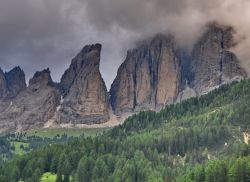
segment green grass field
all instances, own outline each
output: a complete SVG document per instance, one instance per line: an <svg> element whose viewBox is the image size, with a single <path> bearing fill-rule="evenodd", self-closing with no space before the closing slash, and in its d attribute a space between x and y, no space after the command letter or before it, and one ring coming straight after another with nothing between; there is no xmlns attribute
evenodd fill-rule
<svg viewBox="0 0 250 182"><path fill-rule="evenodd" d="M27 143L15 141L11 141L11 145L14 145L15 149L15 154L22 155L26 153L21 147L21 145L26 148L27 147L29 147L29 144Z"/></svg>
<svg viewBox="0 0 250 182"><path fill-rule="evenodd" d="M56 182L56 174L54 174L47 172L48 173L44 173L41 178L40 182ZM69 181L71 182L72 181L72 177L70 177Z"/></svg>
<svg viewBox="0 0 250 182"><path fill-rule="evenodd" d="M40 181L43 182L55 182L56 180L56 175L51 173L44 173L43 176L42 176Z"/></svg>
<svg viewBox="0 0 250 182"><path fill-rule="evenodd" d="M88 137L89 136L93 137L97 135L101 134L105 131L107 131L111 128L60 128L56 129L43 129L31 130L27 131L27 135L25 136L36 136L43 137L52 138L58 135L68 134L66 135L69 137L77 137L84 134L84 136Z"/></svg>

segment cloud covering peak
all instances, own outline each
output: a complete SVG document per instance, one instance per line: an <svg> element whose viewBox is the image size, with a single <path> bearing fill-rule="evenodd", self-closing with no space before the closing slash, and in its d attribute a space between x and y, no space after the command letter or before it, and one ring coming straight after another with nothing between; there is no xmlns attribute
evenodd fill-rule
<svg viewBox="0 0 250 182"><path fill-rule="evenodd" d="M249 51L250 45L250 0L244 0L164 0L70 0L72 1L64 0L0 0L0 67L6 70L10 69L18 64L23 68L30 78L36 70L41 70L46 67L51 67L53 79L58 81L74 56L84 45L99 42L103 44L103 48L101 66L101 71L108 87L109 87L116 73L118 67L124 59L126 50L133 47L136 41L149 37L157 33L170 33L175 36L179 44L190 49L195 42L205 30L205 26L208 22L215 21L222 24L233 26L237 32L235 36L239 43L233 50L239 57L246 68L250 68L250 55Z"/></svg>

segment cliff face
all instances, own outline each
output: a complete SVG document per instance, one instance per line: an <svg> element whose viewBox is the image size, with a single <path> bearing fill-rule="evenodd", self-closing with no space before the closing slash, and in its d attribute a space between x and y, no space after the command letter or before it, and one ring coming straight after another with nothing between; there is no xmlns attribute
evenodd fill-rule
<svg viewBox="0 0 250 182"><path fill-rule="evenodd" d="M43 127L48 123L52 121L55 124L95 124L105 122L109 119L109 106L108 93L104 82L99 71L101 45L99 44L86 46L82 50L72 61L72 63L61 79L61 83L57 84L52 81L49 68L40 72L36 72L33 78L29 82L29 86L26 88L24 72L18 67L5 74L0 68L0 132L16 131L20 131L34 128Z"/></svg>
<svg viewBox="0 0 250 182"><path fill-rule="evenodd" d="M63 101L60 107L58 119L60 123L86 124L103 123L109 119L109 108L108 95L106 87L99 70L100 64L100 57L101 47L100 43L95 45L91 45L85 46L79 54L73 59L71 64L68 70L64 74L61 80L61 84L62 90L64 96Z"/></svg>
<svg viewBox="0 0 250 182"><path fill-rule="evenodd" d="M20 67L15 67L15 68L5 74L6 80L8 91L9 91L8 96L12 98L18 95L21 91L25 90L27 86L26 85L25 75L23 71Z"/></svg>
<svg viewBox="0 0 250 182"><path fill-rule="evenodd" d="M15 68L8 72L4 73L3 72L0 67L0 99L8 99L16 97L22 90L26 89L25 75L23 71L23 70L20 69L20 67L15 67Z"/></svg>
<svg viewBox="0 0 250 182"><path fill-rule="evenodd" d="M4 74L1 68L0 69L0 99L2 99L6 97L7 93L6 79Z"/></svg>
<svg viewBox="0 0 250 182"><path fill-rule="evenodd" d="M200 95L206 93L215 87L228 82L232 80L242 79L246 77L246 74L243 68L240 67L239 61L235 54L230 51L234 43L233 40L233 29L230 27L221 26L216 24L211 24L208 29L200 39L195 45L191 57L190 69L191 77L190 84L196 91Z"/></svg>
<svg viewBox="0 0 250 182"><path fill-rule="evenodd" d="M6 100L1 104L5 106L5 109L0 112L0 125L1 131L20 131L32 128L42 127L47 120L51 118L56 110L57 105L59 105L60 99L60 94L55 87L51 79L49 70L44 70L36 73L29 83L30 83L28 87L17 95L16 98Z"/></svg>
<svg viewBox="0 0 250 182"><path fill-rule="evenodd" d="M119 115L128 112L132 113L137 111L153 109L157 110L168 104L184 100L188 98L204 94L213 89L223 84L236 80L244 79L246 74L235 54L229 50L234 45L233 38L233 28L218 25L214 23L208 26L207 30L198 41L195 45L192 52L188 53L176 45L173 37L160 35L156 36L149 42L147 42L133 50L129 51L126 59L119 69L116 77L111 87L110 94L110 102L115 113Z"/></svg>
<svg viewBox="0 0 250 182"><path fill-rule="evenodd" d="M156 35L151 41L144 44L133 50L128 52L126 60L119 69L116 77L111 87L110 94L111 95L110 100L112 107L116 114L120 114L124 112L131 112L152 109L154 110L162 107L167 104L173 103L178 95L180 80L180 67L178 58L176 54L176 48L173 37L169 36L167 37L160 35Z"/></svg>

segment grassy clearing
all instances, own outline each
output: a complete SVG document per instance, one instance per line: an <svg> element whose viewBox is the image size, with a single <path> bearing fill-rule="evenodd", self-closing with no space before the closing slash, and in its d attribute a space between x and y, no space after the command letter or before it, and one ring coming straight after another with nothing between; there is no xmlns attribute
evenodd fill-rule
<svg viewBox="0 0 250 182"><path fill-rule="evenodd" d="M36 136L43 137L52 138L56 136L65 134L69 137L78 137L84 134L84 136L89 136L93 137L97 135L101 134L105 131L108 131L110 128L74 128L60 128L56 129L43 129L31 130L27 131L27 136Z"/></svg>
<svg viewBox="0 0 250 182"><path fill-rule="evenodd" d="M27 143L15 141L13 141L12 140L11 145L14 145L15 149L15 154L22 155L26 153L25 150L22 149L25 148L29 147L29 144Z"/></svg>
<svg viewBox="0 0 250 182"><path fill-rule="evenodd" d="M57 175L52 173L46 172L48 173L44 173L41 178L40 181L41 182L56 182L56 177ZM72 177L70 177L69 181L72 182Z"/></svg>
<svg viewBox="0 0 250 182"><path fill-rule="evenodd" d="M56 174L48 173L44 173L43 176L42 176L40 181L43 182L55 182L56 180Z"/></svg>

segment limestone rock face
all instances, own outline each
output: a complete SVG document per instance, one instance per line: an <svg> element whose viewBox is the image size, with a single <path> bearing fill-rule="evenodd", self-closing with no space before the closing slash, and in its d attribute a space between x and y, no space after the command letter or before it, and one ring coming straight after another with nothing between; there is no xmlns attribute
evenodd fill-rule
<svg viewBox="0 0 250 182"><path fill-rule="evenodd" d="M0 111L0 124L1 132L6 131L19 131L26 130L32 128L42 127L47 120L51 118L56 110L56 108L59 104L60 100L60 94L54 85L52 80L50 76L50 72L48 69L43 71L36 73L29 83L30 83L28 87L17 95L16 98L10 100L6 100L1 104L4 105L4 109Z"/></svg>
<svg viewBox="0 0 250 182"><path fill-rule="evenodd" d="M6 97L7 95L7 90L6 79L4 74L1 68L0 69L0 99L2 99Z"/></svg>
<svg viewBox="0 0 250 182"><path fill-rule="evenodd" d="M240 63L236 56L230 49L234 45L233 36L233 30L231 27L223 26L214 23L209 25L207 30L197 42L190 54L176 45L173 36L156 35L150 42L145 42L134 50L128 52L126 59L119 69L116 77L111 87L110 94L110 102L115 113L119 115L129 112L129 113L144 110L157 110L168 104L178 102L186 99L204 94L221 85L236 80L244 79L247 76L245 71L240 65Z"/></svg>
<svg viewBox="0 0 250 182"><path fill-rule="evenodd" d="M173 37L171 36L166 37L162 35L157 35L149 42L145 43L133 50L128 52L126 60L119 69L116 77L111 87L110 94L111 95L110 100L112 107L116 114L120 114L126 112L132 112L151 109L156 110L163 107L164 105L172 103L176 100L178 93L180 81L180 63L176 53L177 52Z"/></svg>
<svg viewBox="0 0 250 182"><path fill-rule="evenodd" d="M109 118L109 104L108 93L104 82L102 78L99 70L100 64L100 60L101 44L91 45L85 46L79 54L73 59L71 64L69 68L62 77L61 81L61 85L64 98L59 110L58 116L58 120L60 123L81 124L94 124L106 122Z"/></svg>
<svg viewBox="0 0 250 182"><path fill-rule="evenodd" d="M20 67L15 67L15 68L8 72L4 73L3 72L0 67L0 99L8 99L16 97L18 94L19 93L26 88L25 74L24 74L23 70L20 69Z"/></svg>
<svg viewBox="0 0 250 182"><path fill-rule="evenodd" d="M12 98L18 95L21 91L25 90L27 86L26 85L25 75L23 71L20 67L16 67L10 71L6 73L5 72L6 81L8 92L8 97L10 97Z"/></svg>
<svg viewBox="0 0 250 182"><path fill-rule="evenodd" d="M233 38L233 30L231 27L223 26L214 23L209 25L208 29L200 39L195 45L191 57L190 69L191 77L190 82L192 87L196 90L199 95L206 93L215 87L233 80L243 79L247 76L243 68L240 67L239 61L235 55L230 50L234 43Z"/></svg>

